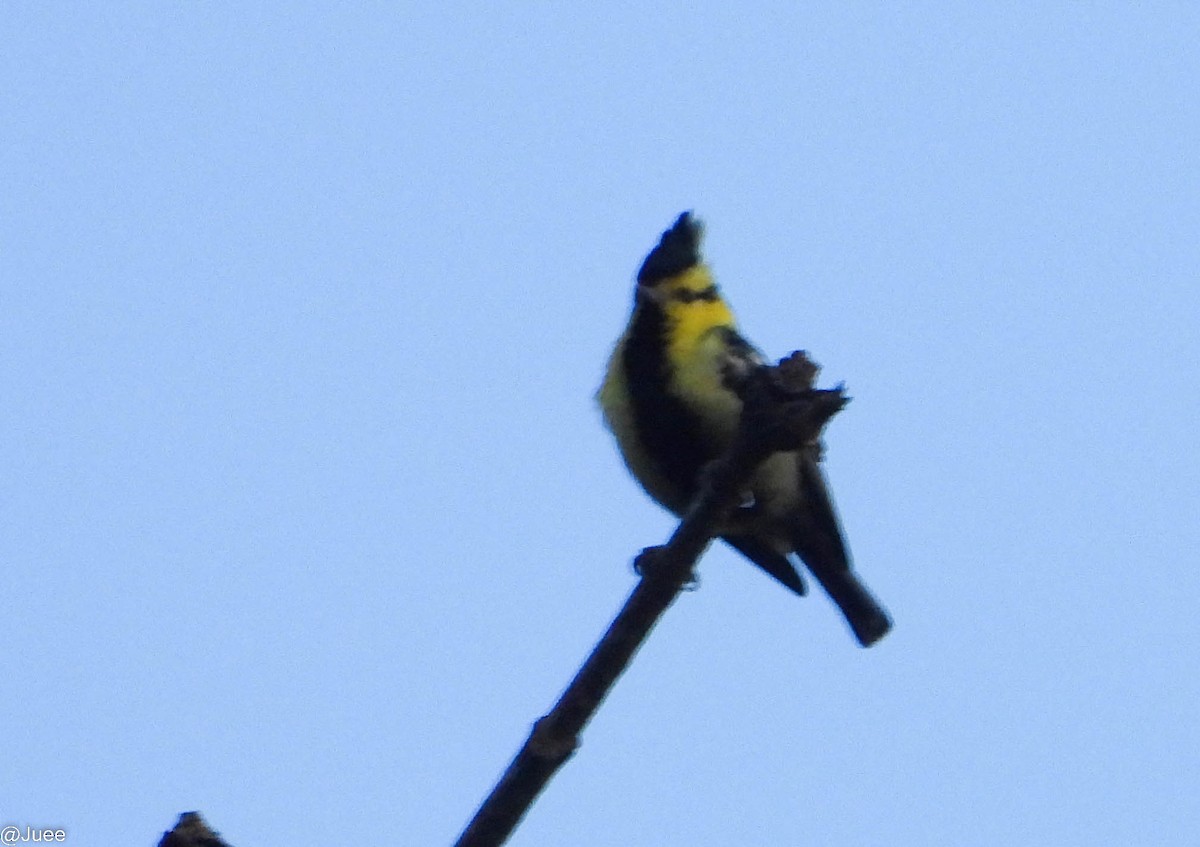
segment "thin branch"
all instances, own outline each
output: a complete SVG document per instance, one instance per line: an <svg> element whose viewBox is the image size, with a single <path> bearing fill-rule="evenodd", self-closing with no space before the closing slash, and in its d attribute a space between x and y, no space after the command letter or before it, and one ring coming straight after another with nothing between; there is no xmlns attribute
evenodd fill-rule
<svg viewBox="0 0 1200 847"><path fill-rule="evenodd" d="M181 814L179 819L173 830L165 832L157 847L230 847L217 833L210 829L198 812L186 812Z"/></svg>
<svg viewBox="0 0 1200 847"><path fill-rule="evenodd" d="M459 838L455 847L496 847L504 843L553 775L577 749L581 732L657 622L692 576L695 565L730 509L738 505L748 479L761 462L774 452L799 449L816 441L825 423L849 401L841 387L820 391L812 388L818 367L799 351L772 368L763 368L746 374L735 387L745 404L738 431L728 453L708 467L698 496L666 545L648 549L637 559L643 576L615 619L553 708L535 723L527 740Z"/></svg>

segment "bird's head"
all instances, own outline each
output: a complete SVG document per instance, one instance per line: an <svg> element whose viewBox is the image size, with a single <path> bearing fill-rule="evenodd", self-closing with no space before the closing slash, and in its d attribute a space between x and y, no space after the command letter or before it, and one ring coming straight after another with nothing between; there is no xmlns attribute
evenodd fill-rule
<svg viewBox="0 0 1200 847"><path fill-rule="evenodd" d="M647 256L638 272L635 303L649 304L674 314L694 303L714 303L719 300L718 290L709 268L703 261L700 250L704 226L688 211L684 211L671 227L663 233L658 243Z"/></svg>
<svg viewBox="0 0 1200 847"><path fill-rule="evenodd" d="M688 211L683 211L670 228L663 233L658 244L649 253L638 272L637 279L639 287L652 287L701 263L700 247L703 236L703 224Z"/></svg>

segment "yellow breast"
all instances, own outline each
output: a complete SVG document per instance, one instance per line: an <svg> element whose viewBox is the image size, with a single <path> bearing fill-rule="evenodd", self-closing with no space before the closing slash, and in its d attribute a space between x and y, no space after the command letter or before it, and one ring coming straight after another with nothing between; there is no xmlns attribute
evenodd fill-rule
<svg viewBox="0 0 1200 847"><path fill-rule="evenodd" d="M679 291L695 294L711 288L714 282L707 266L697 266L674 278L663 283L663 307L668 322L667 341L667 356L673 364L670 390L697 411L712 435L722 442L731 437L741 412L741 400L724 385L723 367L726 355L726 341L719 329L736 327L736 319L728 304L720 297L713 299L676 298Z"/></svg>

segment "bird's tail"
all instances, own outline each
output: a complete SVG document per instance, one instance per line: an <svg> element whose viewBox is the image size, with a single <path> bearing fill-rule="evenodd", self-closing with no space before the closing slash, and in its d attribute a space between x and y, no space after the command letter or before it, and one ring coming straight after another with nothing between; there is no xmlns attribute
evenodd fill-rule
<svg viewBox="0 0 1200 847"><path fill-rule="evenodd" d="M862 647L869 647L888 633L892 624L889 615L852 570L824 567L817 560L808 562L809 570L839 608Z"/></svg>
<svg viewBox="0 0 1200 847"><path fill-rule="evenodd" d="M888 614L852 570L849 555L837 516L814 450L800 453L798 466L803 505L794 516L793 537L796 551L817 580L839 608L862 646L868 647L887 634L892 624Z"/></svg>

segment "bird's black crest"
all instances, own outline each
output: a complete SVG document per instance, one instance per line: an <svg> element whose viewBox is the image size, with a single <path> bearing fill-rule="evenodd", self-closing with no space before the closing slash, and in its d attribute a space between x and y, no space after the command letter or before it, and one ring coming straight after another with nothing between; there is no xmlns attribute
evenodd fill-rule
<svg viewBox="0 0 1200 847"><path fill-rule="evenodd" d="M665 279L678 274L700 263L700 243L702 239L703 229L701 223L693 217L691 211L684 211L677 219L671 228L664 232L657 246L649 253L638 272L637 281L639 285L652 286Z"/></svg>

